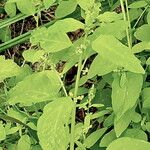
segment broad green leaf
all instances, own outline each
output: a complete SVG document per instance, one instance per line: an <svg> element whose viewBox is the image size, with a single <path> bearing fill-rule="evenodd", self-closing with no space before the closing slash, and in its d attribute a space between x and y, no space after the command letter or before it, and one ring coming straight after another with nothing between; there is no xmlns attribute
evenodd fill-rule
<svg viewBox="0 0 150 150"><path fill-rule="evenodd" d="M142 140L147 141L147 137L148 138L146 133L143 131L139 129L135 129L137 128L133 129L128 129L123 133L122 137L128 137Z"/></svg>
<svg viewBox="0 0 150 150"><path fill-rule="evenodd" d="M72 46L72 43L66 33L58 31L48 30L47 29L43 27L43 28L38 29L36 30L32 33L31 42L33 45L37 45L40 44L41 48L45 50L45 52L50 53L57 52L64 49L69 47Z"/></svg>
<svg viewBox="0 0 150 150"><path fill-rule="evenodd" d="M117 74L114 75L114 80L112 86L112 105L114 112L118 119L128 110L132 108L135 105L140 94L143 82L143 76L140 74L136 74L128 72L126 74L126 81L121 87L120 82L121 79L119 75Z"/></svg>
<svg viewBox="0 0 150 150"><path fill-rule="evenodd" d="M109 23L120 20L122 19L122 15L118 14L115 12L103 12L105 13L101 14L97 17L100 22Z"/></svg>
<svg viewBox="0 0 150 150"><path fill-rule="evenodd" d="M121 150L123 147L123 150L149 150L150 148L150 143L148 142L142 141L144 140L135 139L127 137L122 137L124 138L120 138L112 142L107 148L107 150Z"/></svg>
<svg viewBox="0 0 150 150"><path fill-rule="evenodd" d="M7 146L8 150L17 150L17 144L8 144Z"/></svg>
<svg viewBox="0 0 150 150"><path fill-rule="evenodd" d="M56 31L60 30L60 32L65 32L66 33L75 31L79 29L84 29L84 24L81 22L75 19L71 18L65 18L67 19L63 19L58 21L53 25L48 28L49 31L53 30L51 31Z"/></svg>
<svg viewBox="0 0 150 150"><path fill-rule="evenodd" d="M140 61L135 57L130 49L124 45L118 40L113 36L106 35L102 35L96 39L92 44L93 49L96 51L103 57L110 62L111 62L117 66L119 67L123 67L128 70L135 73L143 73L145 72L141 65L140 66Z"/></svg>
<svg viewBox="0 0 150 150"><path fill-rule="evenodd" d="M27 116L23 113L17 111L11 108L7 111L7 115L11 117L21 121L24 122L25 121Z"/></svg>
<svg viewBox="0 0 150 150"><path fill-rule="evenodd" d="M141 42L133 46L132 51L134 53L139 53L145 50L150 50L150 41L148 42Z"/></svg>
<svg viewBox="0 0 150 150"><path fill-rule="evenodd" d="M105 119L103 125L104 123L104 127L111 127L112 126L114 122L115 114L113 113L111 114Z"/></svg>
<svg viewBox="0 0 150 150"><path fill-rule="evenodd" d="M140 114L136 112L132 112L130 118L131 116L131 119L133 122L138 123L142 120L142 118L141 114Z"/></svg>
<svg viewBox="0 0 150 150"><path fill-rule="evenodd" d="M141 1L137 1L132 3L132 4L129 5L129 8L138 8L145 7L147 5L146 1L142 0Z"/></svg>
<svg viewBox="0 0 150 150"><path fill-rule="evenodd" d="M21 149L26 150L30 150L31 143L30 138L28 135L25 135L21 136L21 137L18 142L18 145L17 146L18 150L23 150Z"/></svg>
<svg viewBox="0 0 150 150"><path fill-rule="evenodd" d="M92 5L93 7L93 5L95 1L93 0L77 0L77 2L79 5L83 10L88 10Z"/></svg>
<svg viewBox="0 0 150 150"><path fill-rule="evenodd" d="M150 57L149 57L146 62L147 65L150 65Z"/></svg>
<svg viewBox="0 0 150 150"><path fill-rule="evenodd" d="M101 137L105 132L107 129L108 128L104 128L97 130L90 134L84 141L84 146L87 148L89 148L93 146Z"/></svg>
<svg viewBox="0 0 150 150"><path fill-rule="evenodd" d="M33 103L37 103L39 102L52 100L57 97L61 86L59 81L54 71L43 71L43 72L37 73L35 73L26 77L23 81L19 82L16 86L9 91L8 96L8 102L13 105L13 104L20 103L24 105L32 105Z"/></svg>
<svg viewBox="0 0 150 150"><path fill-rule="evenodd" d="M43 0L43 3L46 9L47 9L54 3L55 3L56 0Z"/></svg>
<svg viewBox="0 0 150 150"><path fill-rule="evenodd" d="M6 134L5 129L1 121L0 123L0 141L7 139L6 138Z"/></svg>
<svg viewBox="0 0 150 150"><path fill-rule="evenodd" d="M15 77L15 83L17 83L21 81L26 77L29 75L31 75L33 72L31 67L30 69L30 65L29 67L26 63L24 66L20 68L19 74Z"/></svg>
<svg viewBox="0 0 150 150"><path fill-rule="evenodd" d="M51 102L47 105L45 106L44 111L41 117L39 118L37 126L37 131L40 142L40 146L41 145L43 150L47 150L51 149L52 150L66 150L69 143L69 130L68 123L72 109L73 104L71 98L67 97L65 97L58 100Z"/></svg>
<svg viewBox="0 0 150 150"><path fill-rule="evenodd" d="M6 133L8 135L13 134L20 130L22 128L19 126L15 127L13 127L9 129Z"/></svg>
<svg viewBox="0 0 150 150"><path fill-rule="evenodd" d="M8 1L9 2L6 2L5 6L5 10L7 14L11 17L14 17L16 14L16 4Z"/></svg>
<svg viewBox="0 0 150 150"><path fill-rule="evenodd" d="M114 123L114 127L117 138L118 137L126 130L129 125L131 121L130 117L129 114L130 116L130 111L128 111L124 114L123 115L119 120L115 118Z"/></svg>
<svg viewBox="0 0 150 150"><path fill-rule="evenodd" d="M57 8L55 12L55 16L58 18L62 18L70 14L75 11L75 10L77 6L77 4L76 0L69 0L67 1L61 1Z"/></svg>
<svg viewBox="0 0 150 150"><path fill-rule="evenodd" d="M117 38L120 39L124 38L126 36L125 31L128 27L128 22L123 20L119 20L111 23L105 24L104 24L95 31L96 32L98 32L98 34L107 35L112 35Z"/></svg>
<svg viewBox="0 0 150 150"><path fill-rule="evenodd" d="M131 109L127 111L126 110L126 114L125 112L119 120L115 115L114 123L114 127L117 138L118 137L127 129L133 118L132 116L135 114L134 108Z"/></svg>
<svg viewBox="0 0 150 150"><path fill-rule="evenodd" d="M0 33L0 39L2 42L6 42L10 40L11 38L11 31L9 27L3 27L5 28L1 28L0 31L1 35Z"/></svg>
<svg viewBox="0 0 150 150"><path fill-rule="evenodd" d="M0 82L7 78L15 76L18 74L20 69L18 65L13 62L13 61L9 59L5 60L6 59L2 56L0 56L0 69L1 67L0 72Z"/></svg>
<svg viewBox="0 0 150 150"><path fill-rule="evenodd" d="M150 109L150 88L144 88L144 90L142 92L143 106L144 109Z"/></svg>
<svg viewBox="0 0 150 150"><path fill-rule="evenodd" d="M142 13L144 11L141 9L129 9L130 22L134 21L134 20L138 19L138 16L139 18Z"/></svg>
<svg viewBox="0 0 150 150"><path fill-rule="evenodd" d="M138 40L146 42L150 42L150 35L149 37L150 29L150 25L146 24L142 25L142 26L138 28L134 35Z"/></svg>
<svg viewBox="0 0 150 150"><path fill-rule="evenodd" d="M111 131L104 135L100 142L100 147L107 147L110 143L116 139L117 139L116 135L114 130L111 130Z"/></svg>
<svg viewBox="0 0 150 150"><path fill-rule="evenodd" d="M91 78L95 76L96 75L102 76L111 72L116 69L117 69L117 66L114 64L110 62L108 61L110 60L106 60L103 56L98 55L94 60L92 63L88 73L88 78Z"/></svg>
<svg viewBox="0 0 150 150"><path fill-rule="evenodd" d="M30 15L34 15L36 11L36 9L33 2L30 0L17 0L17 6L20 11L24 14Z"/></svg>
<svg viewBox="0 0 150 150"><path fill-rule="evenodd" d="M31 50L25 51L23 52L23 56L26 61L34 63L40 61L44 54L44 51L40 50L36 51L36 50L29 49Z"/></svg>
<svg viewBox="0 0 150 150"><path fill-rule="evenodd" d="M147 15L147 22L150 26L150 10Z"/></svg>
<svg viewBox="0 0 150 150"><path fill-rule="evenodd" d="M146 122L146 125L145 126L147 131L150 132L150 122Z"/></svg>
<svg viewBox="0 0 150 150"><path fill-rule="evenodd" d="M75 141L78 141L83 134L84 131L83 130L84 128L83 123L79 123L75 125Z"/></svg>

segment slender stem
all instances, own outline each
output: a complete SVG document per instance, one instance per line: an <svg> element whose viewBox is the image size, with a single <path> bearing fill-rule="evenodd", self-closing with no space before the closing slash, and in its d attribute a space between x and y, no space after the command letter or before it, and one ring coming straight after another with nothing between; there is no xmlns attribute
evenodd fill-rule
<svg viewBox="0 0 150 150"><path fill-rule="evenodd" d="M82 69L82 55L80 55L78 65L78 70L76 80L75 86L74 97L74 104L72 112L71 128L71 137L70 146L70 150L74 150L74 142L75 128L75 123L76 109L76 99L78 91L79 83L80 76Z"/></svg>
<svg viewBox="0 0 150 150"><path fill-rule="evenodd" d="M67 91L63 82L57 70L56 69L52 69L55 71L56 75L59 80L63 90L66 97L68 97Z"/></svg>
<svg viewBox="0 0 150 150"><path fill-rule="evenodd" d="M79 87L79 83L80 77L82 70L82 69L84 66L82 65L83 53L79 56L78 67L77 75L75 84L74 97L74 104L72 112L71 128L71 135L70 146L70 150L74 150L75 136L75 125L76 111L76 101L77 101L76 99ZM88 37L88 32L86 32L85 35L83 43L83 45L86 45L87 35Z"/></svg>
<svg viewBox="0 0 150 150"><path fill-rule="evenodd" d="M132 47L132 36L131 29L132 31L131 24L130 17L128 4L128 0L125 0L126 9L127 13L127 17L129 29L129 34L131 49Z"/></svg>
<svg viewBox="0 0 150 150"><path fill-rule="evenodd" d="M137 20L133 27L133 30L135 28L142 17L146 11L149 7L148 5L146 8L145 6L145 8Z"/></svg>
<svg viewBox="0 0 150 150"><path fill-rule="evenodd" d="M124 0L120 0L120 2L123 14L124 21L127 21L127 19L124 5ZM130 49L131 47L130 39L128 27L126 30L127 40L127 42Z"/></svg>

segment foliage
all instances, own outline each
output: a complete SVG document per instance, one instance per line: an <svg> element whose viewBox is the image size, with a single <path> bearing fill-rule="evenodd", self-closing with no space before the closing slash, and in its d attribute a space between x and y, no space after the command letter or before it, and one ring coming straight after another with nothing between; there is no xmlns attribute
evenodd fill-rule
<svg viewBox="0 0 150 150"><path fill-rule="evenodd" d="M8 26L21 19L13 19L20 14L26 16L31 16L35 19L36 27L33 31L28 31L31 35L29 43L31 44L29 49L23 51L21 59L9 59L3 55L0 56L0 149L17 150L15 149L32 150L87 150L85 149L94 150L98 149L101 150L149 150L150 148L150 54L150 2L147 0L79 0L8 0L3 2L6 6L0 7L0 11L6 15L5 23L0 22L0 39L2 43L7 45L11 41L11 28ZM39 26L42 10L47 10L51 7L55 8L54 15L55 19L49 27L45 26Z"/></svg>

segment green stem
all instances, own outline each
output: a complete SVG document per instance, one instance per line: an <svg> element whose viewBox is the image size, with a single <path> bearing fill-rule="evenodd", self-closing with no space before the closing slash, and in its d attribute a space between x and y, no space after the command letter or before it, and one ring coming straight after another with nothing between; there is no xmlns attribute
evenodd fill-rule
<svg viewBox="0 0 150 150"><path fill-rule="evenodd" d="M70 150L74 150L74 144L75 140L74 142L75 128L75 123L76 109L76 99L78 91L79 83L80 76L82 69L82 55L80 55L78 65L78 70L76 80L75 86L74 97L74 104L72 112L71 128L71 137L70 146Z"/></svg>
<svg viewBox="0 0 150 150"><path fill-rule="evenodd" d="M70 150L74 150L75 136L75 125L76 111L76 105L77 99L76 99L77 97L79 86L80 74L81 76L82 69L84 66L83 67L82 62L84 50L81 55L80 53L78 64L78 68L76 80L75 84L74 97L73 96L74 100L74 104L72 112L71 128L71 135L70 146ZM88 32L86 32L84 39L83 45L85 46L86 45L87 35L88 37Z"/></svg>
<svg viewBox="0 0 150 150"><path fill-rule="evenodd" d="M124 0L120 0L121 8L122 8L123 16L124 21L127 21L127 19L124 5ZM129 48L131 48L130 37L130 36L128 28L126 29L127 41Z"/></svg>
<svg viewBox="0 0 150 150"><path fill-rule="evenodd" d="M18 44L22 43L29 40L31 35L32 31L28 31L28 32L17 37L6 42L2 44L0 44L0 52L4 51L4 50L14 46ZM52 21L48 23L47 23L44 25L42 26L48 27L54 24L57 20L57 19Z"/></svg>
<svg viewBox="0 0 150 150"><path fill-rule="evenodd" d="M56 69L52 69L55 71L57 77L60 82L62 88L66 97L68 97L67 91L63 82L57 70Z"/></svg>
<svg viewBox="0 0 150 150"><path fill-rule="evenodd" d="M125 0L126 9L127 13L127 17L129 29L129 34L131 49L132 47L132 36L131 29L132 31L131 24L130 17L128 4L128 0Z"/></svg>
<svg viewBox="0 0 150 150"><path fill-rule="evenodd" d="M146 11L149 7L148 5L146 8L145 6L145 8L137 20L133 27L133 30L135 28L142 17Z"/></svg>

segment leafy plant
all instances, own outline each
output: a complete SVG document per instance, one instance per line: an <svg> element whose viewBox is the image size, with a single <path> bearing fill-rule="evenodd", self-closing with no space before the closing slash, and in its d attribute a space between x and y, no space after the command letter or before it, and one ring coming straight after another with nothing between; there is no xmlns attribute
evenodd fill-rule
<svg viewBox="0 0 150 150"><path fill-rule="evenodd" d="M27 37L23 35L15 39L11 40L11 29L7 26L21 19L16 19L9 22L2 20L0 28L0 38L3 43L0 47L3 50L17 43L16 39L21 39L23 43L22 36L27 40L30 34L30 48L22 52L21 64L16 59L0 56L0 120L0 148L10 150L14 149L33 150L94 150L98 149L111 150L119 150L123 148L126 150L150 150L150 140L149 136L150 130L150 82L149 78L150 74L150 58L149 54L150 46L150 13L149 8L150 4L148 0L138 0L134 1L122 0L54 0L9 0L4 2L5 6L3 9L10 18L14 18L18 15L18 11L23 14L23 18L32 15L36 22L36 28L32 31L26 33ZM50 25L39 26L39 19L41 19L41 10L47 10L50 6L55 6L55 20L49 23Z"/></svg>

